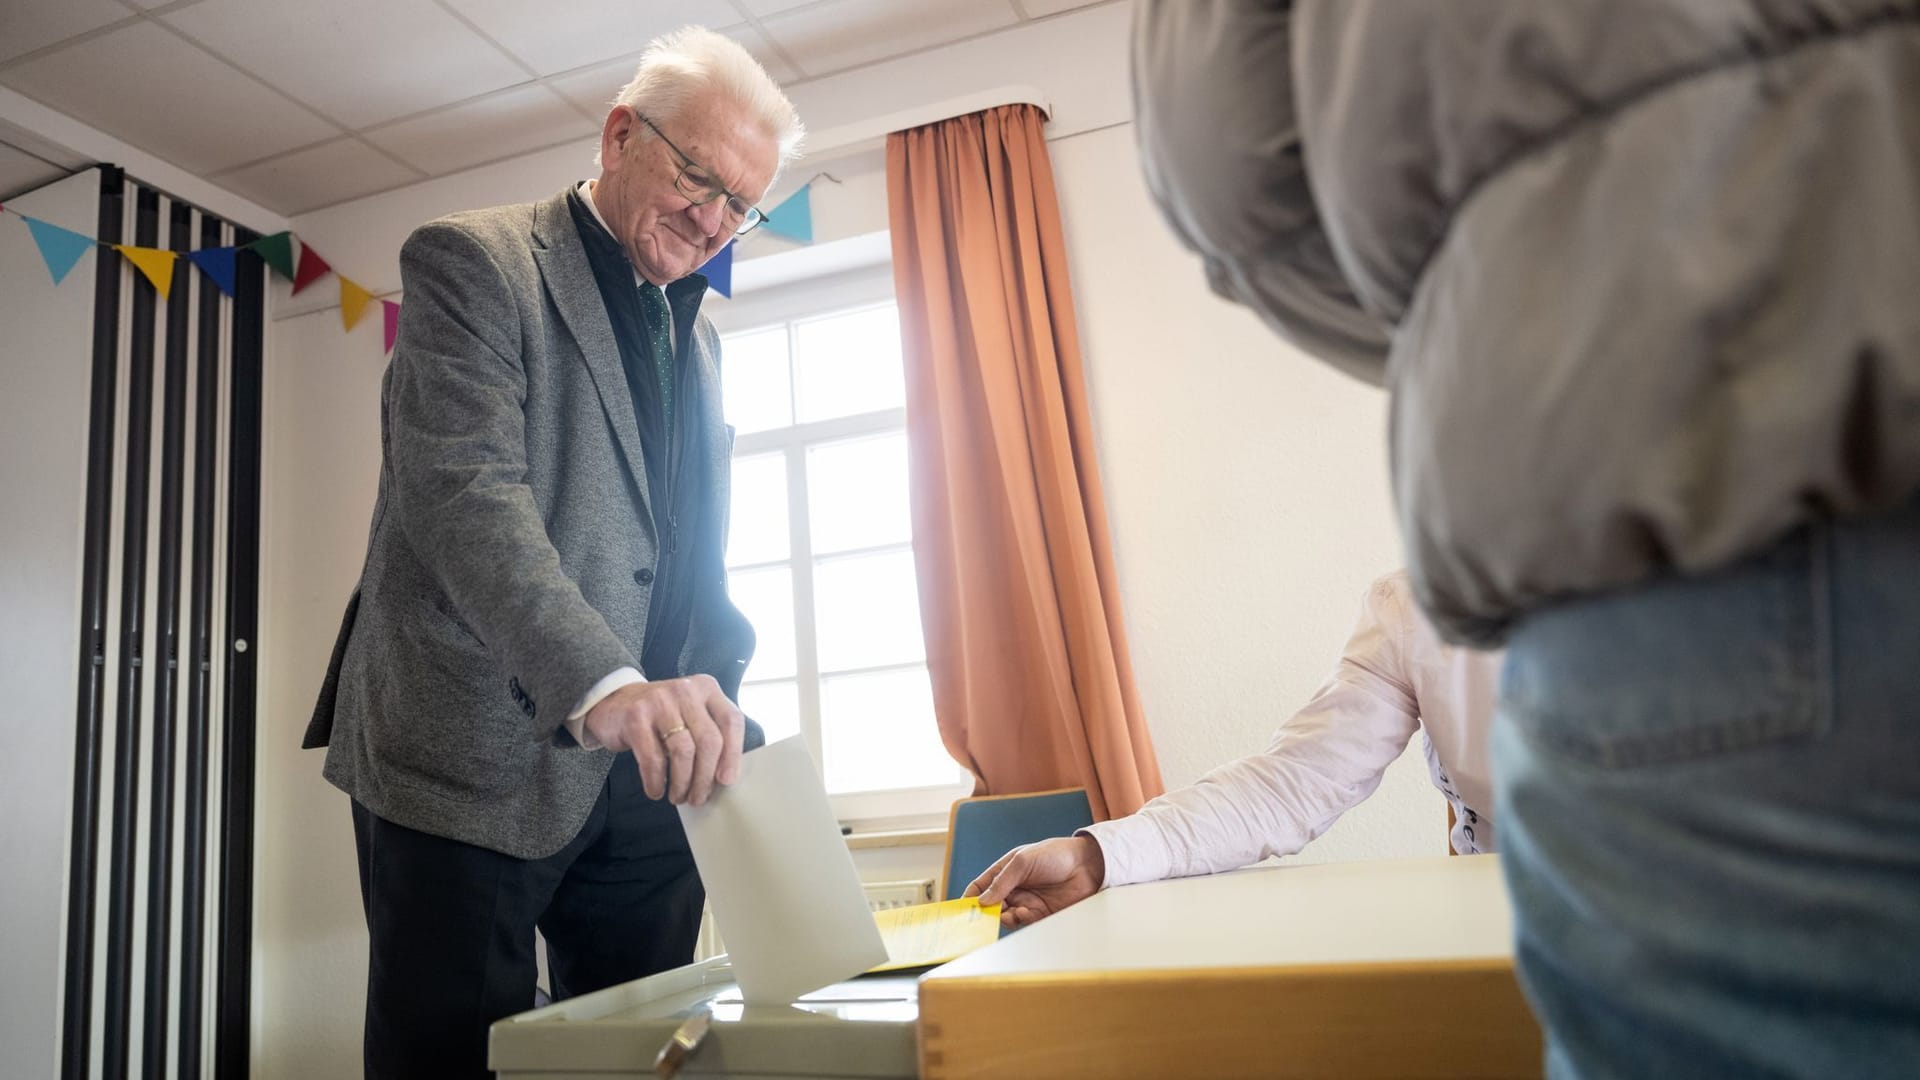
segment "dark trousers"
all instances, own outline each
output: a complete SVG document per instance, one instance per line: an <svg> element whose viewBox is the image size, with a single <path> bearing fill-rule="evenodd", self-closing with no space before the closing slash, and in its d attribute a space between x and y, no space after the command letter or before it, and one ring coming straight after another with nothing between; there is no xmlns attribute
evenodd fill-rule
<svg viewBox="0 0 1920 1080"><path fill-rule="evenodd" d="M556 1001L682 965L693 955L705 895L676 811L668 802L646 799L631 754L621 754L580 834L562 850L544 859L525 860L396 825L352 804L361 886L371 942L364 1050L367 1080L489 1076L485 1059L490 1023L534 1007L536 972L534 929L546 938L552 994Z"/></svg>

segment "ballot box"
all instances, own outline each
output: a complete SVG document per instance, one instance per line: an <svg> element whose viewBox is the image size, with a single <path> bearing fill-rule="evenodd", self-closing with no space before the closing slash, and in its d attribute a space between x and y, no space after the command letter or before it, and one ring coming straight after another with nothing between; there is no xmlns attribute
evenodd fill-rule
<svg viewBox="0 0 1920 1080"><path fill-rule="evenodd" d="M534 1010L496 1023L490 1031L489 1065L502 1080L610 1080L614 1078L651 1077L656 1056L688 1019L704 1009L711 1013L705 1036L687 1056L678 1076L691 1080L726 1077L756 1080L901 1080L916 1077L916 974L863 976L808 995L791 1006L745 1006L723 956Z"/></svg>

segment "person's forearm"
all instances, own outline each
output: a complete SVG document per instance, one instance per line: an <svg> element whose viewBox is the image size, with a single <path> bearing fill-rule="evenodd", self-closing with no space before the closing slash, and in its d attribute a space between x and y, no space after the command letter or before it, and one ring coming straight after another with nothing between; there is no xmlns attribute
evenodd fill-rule
<svg viewBox="0 0 1920 1080"><path fill-rule="evenodd" d="M1345 662L1306 706L1285 723L1265 750L1215 769L1190 786L1166 793L1129 817L1095 826L1087 832L1098 840L1107 859L1109 885L1218 872L1298 851L1376 789L1386 768L1398 757L1419 725L1408 698L1364 668Z"/></svg>
<svg viewBox="0 0 1920 1080"><path fill-rule="evenodd" d="M1155 799L1133 815L1094 826L1086 831L1099 842L1106 860L1108 886L1162 878L1199 875L1235 869L1275 856L1295 853L1330 826L1344 810L1363 800L1379 784L1376 773L1370 783L1354 784L1261 753L1216 769L1198 782Z"/></svg>

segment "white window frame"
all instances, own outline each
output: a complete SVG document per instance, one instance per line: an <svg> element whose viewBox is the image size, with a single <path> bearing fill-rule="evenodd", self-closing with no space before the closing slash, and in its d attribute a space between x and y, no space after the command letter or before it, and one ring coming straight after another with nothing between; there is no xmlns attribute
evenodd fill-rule
<svg viewBox="0 0 1920 1080"><path fill-rule="evenodd" d="M796 683L799 693L801 731L817 764L825 760L820 700L821 674L814 631L813 557L806 480L806 449L815 445L906 430L905 408L892 408L767 431L738 434L733 458L782 452L786 460L789 549L787 558L728 566L728 573L780 567L791 568L794 597ZM795 323L814 317L851 312L896 303L890 265L881 265L795 282L713 306L708 312L720 334L734 334L786 325L789 357L793 356ZM952 803L973 793L970 779L952 784L830 794L837 819L860 832L945 826ZM910 541L832 554L836 558L912 550ZM925 666L925 660L832 673L840 675L909 670ZM747 684L757 682L749 666Z"/></svg>

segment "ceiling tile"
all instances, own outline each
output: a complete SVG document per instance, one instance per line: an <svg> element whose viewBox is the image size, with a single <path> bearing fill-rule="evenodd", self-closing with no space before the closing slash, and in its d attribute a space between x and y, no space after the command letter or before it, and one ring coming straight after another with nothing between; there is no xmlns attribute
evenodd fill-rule
<svg viewBox="0 0 1920 1080"><path fill-rule="evenodd" d="M1018 19L1007 0L838 0L762 20L761 26L808 75L816 76L895 56L1014 24Z"/></svg>
<svg viewBox="0 0 1920 1080"><path fill-rule="evenodd" d="M593 117L603 119L617 92L633 78L640 55L636 53L606 63L548 78L545 82ZM721 31L745 47L776 81L784 84L799 80L801 74L774 50L766 37L745 24Z"/></svg>
<svg viewBox="0 0 1920 1080"><path fill-rule="evenodd" d="M213 177L214 183L288 216L403 185L419 178L414 173L354 138L346 138L301 150Z"/></svg>
<svg viewBox="0 0 1920 1080"><path fill-rule="evenodd" d="M583 146L582 169L587 168L599 128L550 88L536 84L476 99L444 110L365 132L363 137L431 175L442 175L477 164L576 140Z"/></svg>
<svg viewBox="0 0 1920 1080"><path fill-rule="evenodd" d="M117 21L135 17L135 13L113 0L58 0L54 2L27 2L23 0L8 0L0 5L0 63Z"/></svg>
<svg viewBox="0 0 1920 1080"><path fill-rule="evenodd" d="M161 17L263 79L344 124L358 129L526 81L526 72L432 0L216 0L205 1Z"/></svg>
<svg viewBox="0 0 1920 1080"><path fill-rule="evenodd" d="M6 144L0 144L0 199L12 198L69 175L70 170Z"/></svg>
<svg viewBox="0 0 1920 1080"><path fill-rule="evenodd" d="M638 61L638 57L628 57L545 80L546 84L589 115L604 119L616 94L633 76Z"/></svg>
<svg viewBox="0 0 1920 1080"><path fill-rule="evenodd" d="M740 0L740 6L755 18L759 18L783 12L815 2L815 0Z"/></svg>
<svg viewBox="0 0 1920 1080"><path fill-rule="evenodd" d="M651 39L686 25L722 26L740 21L737 10L726 0L650 0L642 5L631 0L571 0L560 8L521 0L448 0L450 5L544 76L643 51Z"/></svg>
<svg viewBox="0 0 1920 1080"><path fill-rule="evenodd" d="M141 21L1 72L0 81L55 109L192 172L205 174L337 135L339 130L152 22Z"/></svg>
<svg viewBox="0 0 1920 1080"><path fill-rule="evenodd" d="M1084 7L1091 6L1104 0L1019 0L1019 6L1030 18L1038 18Z"/></svg>

